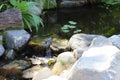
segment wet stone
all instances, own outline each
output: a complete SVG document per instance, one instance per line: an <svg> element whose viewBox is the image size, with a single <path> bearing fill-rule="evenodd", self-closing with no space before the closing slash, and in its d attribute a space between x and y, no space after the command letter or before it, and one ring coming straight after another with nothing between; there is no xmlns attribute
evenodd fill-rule
<svg viewBox="0 0 120 80"><path fill-rule="evenodd" d="M25 69L30 66L31 66L31 63L27 62L29 61L21 60L15 60L11 62L10 63L3 66L4 69L9 69L14 68L21 69L21 70Z"/></svg>

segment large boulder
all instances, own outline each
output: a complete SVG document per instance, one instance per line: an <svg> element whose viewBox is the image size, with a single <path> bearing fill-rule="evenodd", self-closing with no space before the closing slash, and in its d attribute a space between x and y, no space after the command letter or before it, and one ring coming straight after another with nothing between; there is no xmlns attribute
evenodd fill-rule
<svg viewBox="0 0 120 80"><path fill-rule="evenodd" d="M68 80L59 76L52 76L46 79L41 79L44 80Z"/></svg>
<svg viewBox="0 0 120 80"><path fill-rule="evenodd" d="M114 35L108 38L111 43L112 41L112 44L120 49L120 35Z"/></svg>
<svg viewBox="0 0 120 80"><path fill-rule="evenodd" d="M71 37L69 41L70 47L73 49L82 48L83 49L88 48L91 43L91 42L93 39L94 38L98 36L99 35L86 34L80 33L82 34L76 34Z"/></svg>
<svg viewBox="0 0 120 80"><path fill-rule="evenodd" d="M92 80L120 80L120 50L114 46L105 46L101 47L93 47L84 52L80 59L74 64L72 69L71 70L69 75L68 76L68 80L89 80L87 79Z"/></svg>
<svg viewBox="0 0 120 80"><path fill-rule="evenodd" d="M18 49L22 47L28 42L30 38L30 34L24 30L9 30L7 31L6 32L6 42L7 48L12 49Z"/></svg>
<svg viewBox="0 0 120 80"><path fill-rule="evenodd" d="M95 37L91 42L90 46L88 47L99 47L108 45L112 45L112 42L108 41L110 40L104 36L97 36L99 37Z"/></svg>

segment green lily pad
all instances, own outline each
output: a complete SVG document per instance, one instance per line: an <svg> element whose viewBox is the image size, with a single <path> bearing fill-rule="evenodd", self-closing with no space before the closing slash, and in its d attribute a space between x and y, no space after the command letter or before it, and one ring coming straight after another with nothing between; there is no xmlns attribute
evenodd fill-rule
<svg viewBox="0 0 120 80"><path fill-rule="evenodd" d="M63 30L64 29L68 29L70 25L64 25L61 29Z"/></svg>
<svg viewBox="0 0 120 80"><path fill-rule="evenodd" d="M68 33L70 31L68 30L61 30L65 33Z"/></svg>
<svg viewBox="0 0 120 80"><path fill-rule="evenodd" d="M68 22L68 23L73 25L77 24L77 22L71 21Z"/></svg>
<svg viewBox="0 0 120 80"><path fill-rule="evenodd" d="M71 26L73 25L69 26L69 28L76 28L76 26Z"/></svg>
<svg viewBox="0 0 120 80"><path fill-rule="evenodd" d="M79 30L76 30L72 33L77 33L81 32L80 28Z"/></svg>

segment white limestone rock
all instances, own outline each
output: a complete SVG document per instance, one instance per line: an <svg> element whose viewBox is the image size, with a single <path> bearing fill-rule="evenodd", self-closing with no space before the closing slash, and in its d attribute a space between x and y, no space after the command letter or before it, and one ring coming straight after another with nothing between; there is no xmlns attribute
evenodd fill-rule
<svg viewBox="0 0 120 80"><path fill-rule="evenodd" d="M6 31L6 44L9 49L18 49L22 47L27 43L30 38L30 34L24 30L10 30Z"/></svg>
<svg viewBox="0 0 120 80"><path fill-rule="evenodd" d="M57 62L62 62L64 64L73 64L75 61L75 59L72 52L64 52L60 54L59 54L57 58Z"/></svg>
<svg viewBox="0 0 120 80"><path fill-rule="evenodd" d="M46 79L42 79L45 80L68 80L59 76L52 76Z"/></svg>
<svg viewBox="0 0 120 80"><path fill-rule="evenodd" d="M99 47L107 45L112 45L112 41L111 43L108 38L104 36L97 36L99 37L95 37L91 42L91 45L88 47Z"/></svg>
<svg viewBox="0 0 120 80"><path fill-rule="evenodd" d="M102 47L93 47L84 52L81 58L79 58L79 60L74 64L72 69L71 69L70 73L67 78L69 80L120 80L120 50L114 46L104 46Z"/></svg>
<svg viewBox="0 0 120 80"><path fill-rule="evenodd" d="M120 36L118 35L114 35L108 38L111 43L112 41L112 44L120 49Z"/></svg>
<svg viewBox="0 0 120 80"><path fill-rule="evenodd" d="M69 44L72 49L83 48L81 49L88 48L91 43L91 42L93 39L94 38L98 36L99 35L91 35L93 34L89 35L91 34L86 34L80 33L82 34L76 34L71 37L69 41Z"/></svg>
<svg viewBox="0 0 120 80"><path fill-rule="evenodd" d="M34 77L33 75L33 79L31 80L40 80L45 79L53 75L50 69L46 67L41 70L39 71L38 72Z"/></svg>

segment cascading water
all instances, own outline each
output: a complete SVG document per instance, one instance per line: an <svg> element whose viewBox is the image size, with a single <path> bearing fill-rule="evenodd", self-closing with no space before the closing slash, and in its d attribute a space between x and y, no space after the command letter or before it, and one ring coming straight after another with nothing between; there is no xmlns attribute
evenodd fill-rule
<svg viewBox="0 0 120 80"><path fill-rule="evenodd" d="M50 46L52 41L52 37L48 38L46 41L45 39L45 43L44 43L46 47L46 56L47 58L51 58L51 51Z"/></svg>

